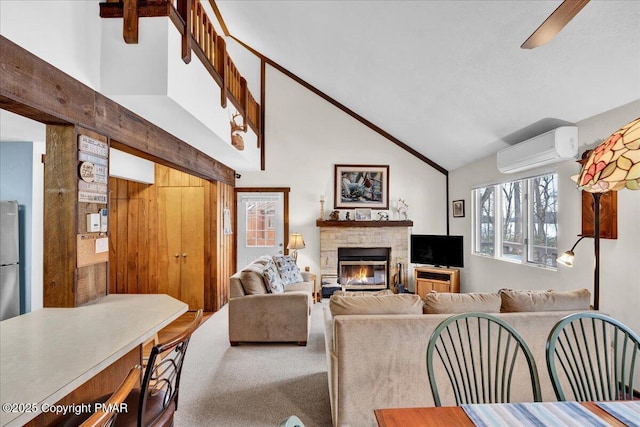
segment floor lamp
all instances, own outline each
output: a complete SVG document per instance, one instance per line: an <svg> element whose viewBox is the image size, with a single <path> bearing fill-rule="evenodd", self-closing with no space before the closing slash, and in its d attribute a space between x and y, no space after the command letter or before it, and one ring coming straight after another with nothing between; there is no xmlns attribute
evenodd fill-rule
<svg viewBox="0 0 640 427"><path fill-rule="evenodd" d="M593 150L589 154L577 178L578 188L591 193L594 200L594 248L595 258L594 277L594 309L599 310L600 244L600 198L602 193L610 191L618 191L626 188L632 190L640 190L640 117L628 123L610 136Z"/></svg>

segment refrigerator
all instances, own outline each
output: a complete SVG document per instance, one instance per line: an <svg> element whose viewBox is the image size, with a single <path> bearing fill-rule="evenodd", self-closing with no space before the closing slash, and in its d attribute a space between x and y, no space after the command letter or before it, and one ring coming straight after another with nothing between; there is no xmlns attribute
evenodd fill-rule
<svg viewBox="0 0 640 427"><path fill-rule="evenodd" d="M14 201L0 201L0 320L3 320L20 315L20 289L19 266L19 225L18 202Z"/></svg>

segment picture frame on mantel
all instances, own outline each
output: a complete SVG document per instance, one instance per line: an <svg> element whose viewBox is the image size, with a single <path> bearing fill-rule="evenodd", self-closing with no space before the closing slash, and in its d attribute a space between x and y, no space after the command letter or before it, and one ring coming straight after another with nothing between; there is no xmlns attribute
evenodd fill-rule
<svg viewBox="0 0 640 427"><path fill-rule="evenodd" d="M374 209L387 210L389 206L389 165L335 165L334 184L334 209Z"/></svg>

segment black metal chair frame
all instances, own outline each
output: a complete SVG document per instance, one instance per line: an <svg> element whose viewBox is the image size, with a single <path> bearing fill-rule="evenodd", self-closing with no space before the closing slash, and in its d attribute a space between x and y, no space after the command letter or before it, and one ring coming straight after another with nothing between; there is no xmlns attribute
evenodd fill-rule
<svg viewBox="0 0 640 427"><path fill-rule="evenodd" d="M640 337L625 325L613 318L598 312L582 312L569 315L558 322L549 334L546 346L546 361L549 374L558 400L600 401L634 400L634 376L640 372ZM560 372L571 390L573 398L567 399L568 390L563 390Z"/></svg>
<svg viewBox="0 0 640 427"><path fill-rule="evenodd" d="M178 403L180 380L184 359L191 336L200 324L203 316L203 312L201 308L196 314L194 320L182 333L166 342L155 345L151 350L147 363L143 379L138 407L138 426L145 426L145 412L150 397L161 396L163 409L147 424L152 425L164 416L173 402L175 411L178 407Z"/></svg>
<svg viewBox="0 0 640 427"><path fill-rule="evenodd" d="M508 403L511 397L511 388L516 362L520 353L525 358L531 379L532 397L534 401L541 401L541 393L537 369L533 355L525 342L515 329L501 319L486 313L465 313L452 316L440 323L431 336L427 347L426 364L435 406L441 406L434 367L434 356L438 355L454 391L456 405L482 403ZM477 319L477 330L470 324L469 319ZM497 334L496 339L492 344L491 339L493 333ZM482 339L483 335L488 338L485 344ZM492 333L492 327L498 328ZM485 327L486 331L481 330Z"/></svg>

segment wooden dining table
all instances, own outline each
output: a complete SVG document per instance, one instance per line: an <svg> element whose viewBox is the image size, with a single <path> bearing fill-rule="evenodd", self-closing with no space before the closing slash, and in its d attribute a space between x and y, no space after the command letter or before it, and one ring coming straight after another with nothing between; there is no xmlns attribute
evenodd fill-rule
<svg viewBox="0 0 640 427"><path fill-rule="evenodd" d="M432 427L445 426L470 427L475 427L475 425L461 406L444 406L441 407L390 408L373 410L379 427L417 427L428 426ZM612 415L600 407L594 402L580 402L581 405L593 413L602 420L616 427L623 427L627 425L620 421Z"/></svg>

